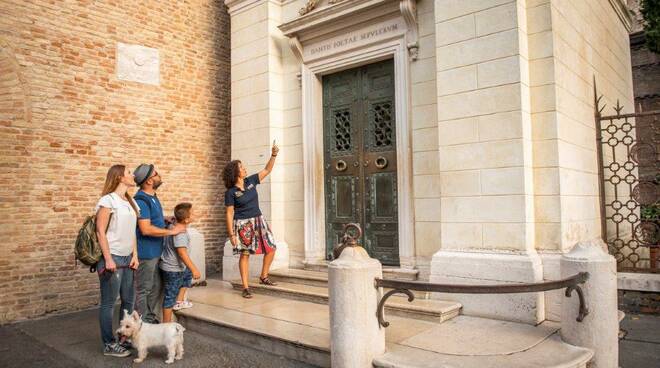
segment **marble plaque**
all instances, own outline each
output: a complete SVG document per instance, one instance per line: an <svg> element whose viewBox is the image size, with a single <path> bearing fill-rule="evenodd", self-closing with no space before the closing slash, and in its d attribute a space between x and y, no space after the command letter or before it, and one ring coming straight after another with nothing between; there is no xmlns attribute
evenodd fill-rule
<svg viewBox="0 0 660 368"><path fill-rule="evenodd" d="M137 45L117 43L116 72L118 80L132 81L152 85L159 85L159 53L158 49Z"/></svg>

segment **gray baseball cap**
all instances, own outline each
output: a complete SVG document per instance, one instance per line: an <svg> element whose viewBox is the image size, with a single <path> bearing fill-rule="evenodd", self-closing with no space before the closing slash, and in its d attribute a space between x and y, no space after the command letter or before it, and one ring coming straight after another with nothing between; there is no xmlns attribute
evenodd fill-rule
<svg viewBox="0 0 660 368"><path fill-rule="evenodd" d="M150 177L154 170L154 165L152 164L140 164L134 171L134 178L137 186L140 186Z"/></svg>

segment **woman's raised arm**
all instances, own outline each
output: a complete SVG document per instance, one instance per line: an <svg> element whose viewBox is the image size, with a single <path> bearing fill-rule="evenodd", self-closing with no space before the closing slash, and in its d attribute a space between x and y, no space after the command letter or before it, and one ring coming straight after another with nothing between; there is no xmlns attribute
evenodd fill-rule
<svg viewBox="0 0 660 368"><path fill-rule="evenodd" d="M278 147L274 141L273 143L271 156L265 168L258 173L259 178L259 182L262 182L270 173L271 172L275 162L275 159L279 151Z"/></svg>

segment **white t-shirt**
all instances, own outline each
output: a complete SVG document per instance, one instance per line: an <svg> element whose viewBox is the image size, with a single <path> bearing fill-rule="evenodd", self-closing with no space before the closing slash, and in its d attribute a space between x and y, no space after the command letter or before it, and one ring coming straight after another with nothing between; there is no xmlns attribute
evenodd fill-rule
<svg viewBox="0 0 660 368"><path fill-rule="evenodd" d="M95 208L95 212L98 212L99 208L103 207L111 209L112 213L111 219L106 234L111 254L119 256L127 256L132 254L136 240L136 236L137 214L129 202L113 192L102 197L98 202Z"/></svg>

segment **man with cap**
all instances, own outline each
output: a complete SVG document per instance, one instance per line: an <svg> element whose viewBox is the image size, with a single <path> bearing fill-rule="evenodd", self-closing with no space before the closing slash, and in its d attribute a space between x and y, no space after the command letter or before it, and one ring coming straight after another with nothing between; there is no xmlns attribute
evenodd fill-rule
<svg viewBox="0 0 660 368"><path fill-rule="evenodd" d="M163 240L165 236L175 235L185 231L185 226L181 224L175 225L171 229L167 229L162 207L155 191L161 186L162 180L153 164L140 164L134 171L135 182L140 189L133 198L139 207L140 213L138 219L137 244L139 263L137 277L137 294L136 307L145 322L152 323L159 323L155 310L159 309L162 284L158 264L163 248Z"/></svg>

